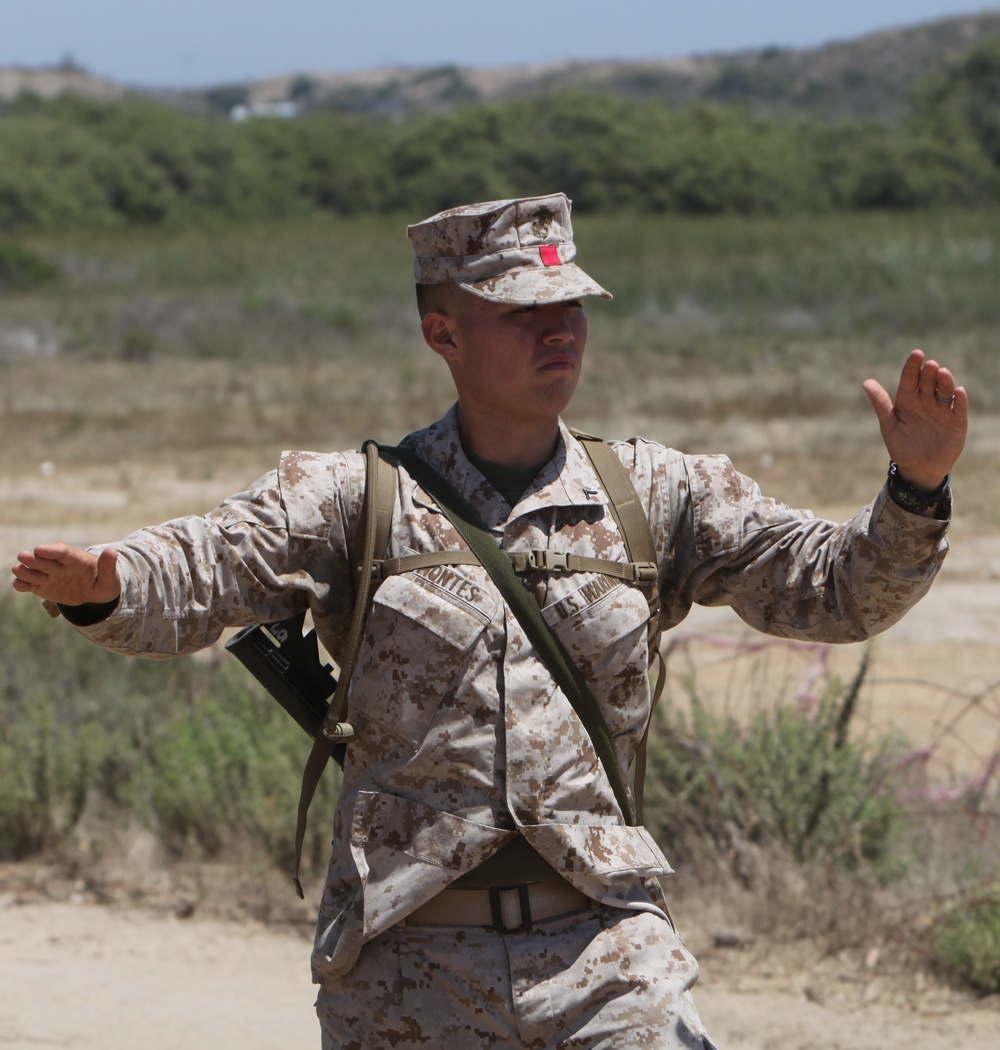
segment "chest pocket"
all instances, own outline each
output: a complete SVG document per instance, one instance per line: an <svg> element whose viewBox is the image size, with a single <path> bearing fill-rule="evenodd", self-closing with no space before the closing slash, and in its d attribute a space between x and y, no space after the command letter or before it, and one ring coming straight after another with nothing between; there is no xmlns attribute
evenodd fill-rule
<svg viewBox="0 0 1000 1050"><path fill-rule="evenodd" d="M641 711L635 705L637 692L645 696L647 659L646 649L649 609L646 599L637 587L602 576L587 574L554 579L548 594L550 601L543 610L543 615L588 680L596 696L607 698L601 705L612 734L627 730L635 720L644 717L644 705Z"/></svg>
<svg viewBox="0 0 1000 1050"><path fill-rule="evenodd" d="M444 697L466 673L472 649L498 611L499 602L471 578L449 565L389 578L377 589L369 616L354 678L358 692L352 690L351 712L361 729L369 721L416 749Z"/></svg>

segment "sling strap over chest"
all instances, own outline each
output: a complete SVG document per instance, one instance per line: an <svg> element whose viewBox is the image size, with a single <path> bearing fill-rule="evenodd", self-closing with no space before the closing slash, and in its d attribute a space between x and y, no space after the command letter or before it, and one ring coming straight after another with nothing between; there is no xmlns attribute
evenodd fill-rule
<svg viewBox="0 0 1000 1050"><path fill-rule="evenodd" d="M634 823L632 799L624 782L614 749L611 735L596 700L575 663L544 619L535 599L520 583L508 558L495 539L460 493L445 479L408 448L400 447L390 451L433 498L490 575L539 656L561 688L587 730L611 784L618 804L628 823Z"/></svg>

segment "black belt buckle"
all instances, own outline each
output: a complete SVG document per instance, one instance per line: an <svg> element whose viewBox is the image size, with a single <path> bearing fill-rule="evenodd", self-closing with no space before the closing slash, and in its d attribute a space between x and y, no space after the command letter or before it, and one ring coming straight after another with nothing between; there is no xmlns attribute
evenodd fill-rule
<svg viewBox="0 0 1000 1050"><path fill-rule="evenodd" d="M497 932L503 934L513 934L530 932L532 925L528 884L519 884L515 886L501 887L490 887L488 891L492 917L492 928ZM505 925L502 911L500 893L517 890L519 900L521 923L515 927L509 927Z"/></svg>

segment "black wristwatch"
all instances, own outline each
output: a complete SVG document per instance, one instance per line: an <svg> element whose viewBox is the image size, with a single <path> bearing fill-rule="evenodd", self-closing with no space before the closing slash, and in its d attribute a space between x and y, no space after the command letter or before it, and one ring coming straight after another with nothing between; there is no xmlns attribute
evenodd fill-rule
<svg viewBox="0 0 1000 1050"><path fill-rule="evenodd" d="M947 492L950 482L950 474L946 476L941 484L931 492L918 488L902 476L897 465L891 460L888 471L888 480L887 485L889 494L896 504L913 513L920 513L942 500Z"/></svg>

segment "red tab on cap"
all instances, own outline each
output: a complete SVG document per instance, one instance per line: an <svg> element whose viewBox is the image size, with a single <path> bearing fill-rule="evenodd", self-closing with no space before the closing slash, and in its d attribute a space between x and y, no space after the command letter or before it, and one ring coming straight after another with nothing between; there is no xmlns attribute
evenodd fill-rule
<svg viewBox="0 0 1000 1050"><path fill-rule="evenodd" d="M540 245L539 250L541 260L545 266L557 266L563 264L559 254L558 246L554 245Z"/></svg>

